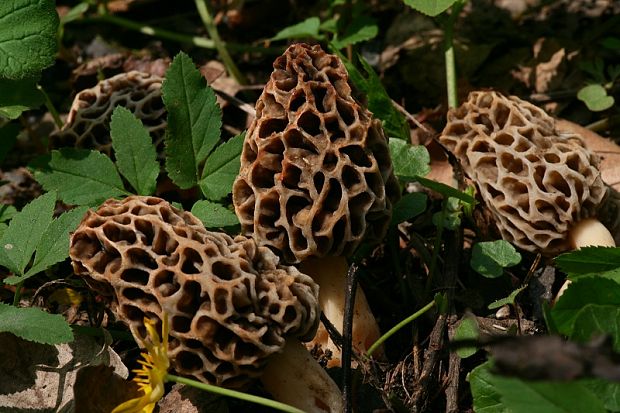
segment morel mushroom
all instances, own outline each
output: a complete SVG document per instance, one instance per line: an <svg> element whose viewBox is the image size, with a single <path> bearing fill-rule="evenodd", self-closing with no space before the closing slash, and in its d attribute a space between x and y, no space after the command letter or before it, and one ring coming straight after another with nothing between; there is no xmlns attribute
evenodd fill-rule
<svg viewBox="0 0 620 413"><path fill-rule="evenodd" d="M262 374L266 389L283 401L309 412L341 412L340 393L335 383L301 345L298 339L307 340L313 337L319 320L318 287L311 278L292 267L278 265L279 258L267 248L257 246L253 240L240 236L233 239L227 234L208 232L197 218L188 212L181 212L160 198L132 196L122 201L108 200L95 212L89 211L72 237L70 252L75 273L83 275L90 286L102 294L112 297L112 309L119 319L127 323L135 338L145 338L144 317L161 320L163 311L168 315L170 322L169 353L172 368L181 374L209 383L232 388L243 387ZM277 375L286 375L286 380L279 379ZM286 372L277 366L286 366Z"/></svg>
<svg viewBox="0 0 620 413"><path fill-rule="evenodd" d="M321 307L327 318L342 332L346 270L348 266L345 257L351 254L364 239L378 241L384 237L390 220L393 204L400 196L399 186L394 176L387 143L379 120L372 118L372 114L353 97L346 70L337 56L325 53L319 46L293 44L274 63L274 70L256 105L256 117L247 133L241 157L240 171L233 188L233 202L245 236L251 236L261 245L267 246L278 252L287 263L302 263L300 268L319 284ZM366 350L379 336L379 330L362 291L358 290L355 300L353 327L353 345L360 350ZM339 363L339 352L333 344L329 348L336 354L331 365Z"/></svg>
<svg viewBox="0 0 620 413"><path fill-rule="evenodd" d="M113 112L116 106L124 106L143 122L149 131L160 154L163 154L163 141L167 114L161 96L161 90L162 78L146 73L135 71L129 71L101 81L94 88L82 90L75 97L66 122L62 129L50 136L50 144L52 148L73 147L98 150L110 156L112 152L112 146L109 123Z"/></svg>
<svg viewBox="0 0 620 413"><path fill-rule="evenodd" d="M448 122L440 138L441 142L458 157L465 172L476 184L482 198L494 217L498 229L504 239L527 251L538 252L545 256L553 256L564 251L589 245L615 246L613 238L607 229L595 219L600 205L606 195L607 189L601 178L597 156L588 150L579 135L557 131L554 119L539 108L514 96L507 97L495 92L471 92L467 102L448 113Z"/></svg>

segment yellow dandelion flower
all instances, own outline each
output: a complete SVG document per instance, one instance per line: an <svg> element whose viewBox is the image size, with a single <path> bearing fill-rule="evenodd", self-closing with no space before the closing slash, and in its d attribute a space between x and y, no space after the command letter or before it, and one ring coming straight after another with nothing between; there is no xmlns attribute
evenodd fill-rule
<svg viewBox="0 0 620 413"><path fill-rule="evenodd" d="M162 316L162 331L161 340L155 328L155 321L145 318L144 323L147 330L148 339L141 342L147 351L142 353L143 359L138 361L143 367L132 371L137 375L133 380L137 383L140 389L144 394L140 397L131 399L121 404L114 409L111 413L152 413L156 403L164 394L164 386L165 380L170 363L167 355L169 326L167 316L164 312Z"/></svg>

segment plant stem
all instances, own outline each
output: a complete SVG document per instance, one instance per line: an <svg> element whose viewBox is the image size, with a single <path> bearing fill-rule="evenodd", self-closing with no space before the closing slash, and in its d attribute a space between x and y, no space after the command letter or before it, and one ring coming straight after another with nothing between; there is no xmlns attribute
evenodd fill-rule
<svg viewBox="0 0 620 413"><path fill-rule="evenodd" d="M248 82L235 64L228 51L225 44L221 39L214 21L206 3L205 0L195 0L195 4L204 25L217 50L219 55L231 76L240 84L245 84Z"/></svg>
<svg viewBox="0 0 620 413"><path fill-rule="evenodd" d="M219 395L236 398L242 400L266 406L278 410L290 413L305 413L301 410L283 403L257 396L204 383L171 374L167 374L165 380L184 384Z"/></svg>
<svg viewBox="0 0 620 413"><path fill-rule="evenodd" d="M16 285L13 300L13 306L18 306L21 297L21 293L23 285L23 280Z"/></svg>
<svg viewBox="0 0 620 413"><path fill-rule="evenodd" d="M216 49L215 44L213 40L198 36L187 35L135 22L134 21L111 15L98 15L97 17L91 18L86 18L75 21L84 23L95 22L93 23L102 22L112 24L147 35L186 44L190 44L194 46L209 49ZM229 43L226 45L230 50L250 52L258 52L266 54L278 55L282 53L282 48L271 47L271 48Z"/></svg>
<svg viewBox="0 0 620 413"><path fill-rule="evenodd" d="M42 94L44 98L44 103L46 107L50 113L56 125L60 129L62 129L63 123L60 117L58 112L52 102L49 96L41 85L37 84L37 88Z"/></svg>
<svg viewBox="0 0 620 413"><path fill-rule="evenodd" d="M403 327L408 324L414 321L429 310L435 306L435 299L426 305L422 308L410 316L400 322L379 338L368 350L366 354L370 357L374 351L384 343L388 339Z"/></svg>
<svg viewBox="0 0 620 413"><path fill-rule="evenodd" d="M449 108L453 108L458 106L457 81L455 60L453 38L455 24L459 14L465 3L464 1L458 1L452 6L450 16L445 20L443 25L444 35L444 48L445 64L446 80L448 104Z"/></svg>
<svg viewBox="0 0 620 413"><path fill-rule="evenodd" d="M440 218L436 236L433 248L430 266L425 288L425 296L427 296L431 293L432 284L435 274L439 255L439 251L441 244L445 222L444 222L447 214L448 202L448 198L444 198L442 205L442 209L440 213Z"/></svg>

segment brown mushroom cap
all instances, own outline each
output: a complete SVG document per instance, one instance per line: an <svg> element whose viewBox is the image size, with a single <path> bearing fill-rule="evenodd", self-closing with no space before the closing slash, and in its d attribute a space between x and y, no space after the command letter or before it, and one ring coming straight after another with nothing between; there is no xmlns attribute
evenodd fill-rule
<svg viewBox="0 0 620 413"><path fill-rule="evenodd" d="M598 157L586 149L581 138L577 134L558 132L555 127L555 121L541 109L514 96L506 97L493 91L472 92L464 104L448 113L448 122L440 138L441 142L458 157L467 175L475 182L486 205L494 215L496 224L503 238L523 249L549 256L569 249L567 236L572 225L582 219L596 215L598 207L607 192L598 170Z"/></svg>
<svg viewBox="0 0 620 413"><path fill-rule="evenodd" d="M274 71L256 105L256 118L248 130L241 157L241 168L233 189L233 201L245 235L253 236L256 241L280 251L287 262L297 262L313 257L351 254L364 238L379 240L383 238L390 220L392 205L399 196L399 188L393 173L388 146L379 121L372 118L372 114L352 97L347 72L337 56L325 53L319 46L294 44L274 62Z"/></svg>
<svg viewBox="0 0 620 413"><path fill-rule="evenodd" d="M143 321L144 316L161 320L163 310L170 319L169 353L172 367L181 374L194 377L200 381L228 387L239 388L261 374L269 356L282 350L287 335L308 340L313 337L319 320L318 287L310 278L292 267L278 266L278 258L268 248L258 247L253 240L240 236L233 239L225 234L206 231L198 219L188 212L181 212L160 198L132 196L121 201L108 199L96 212L90 210L72 237L70 252L76 274L84 275L91 286L103 294L112 296L112 308L118 318L128 324L135 338L146 337Z"/></svg>
<svg viewBox="0 0 620 413"><path fill-rule="evenodd" d="M149 131L157 148L159 153L163 153L163 142L164 134L167 123L167 113L161 97L161 90L162 78L146 73L135 71L129 71L101 81L93 88L82 90L75 97L66 122L62 129L50 136L50 144L52 148L73 147L98 150L109 156L113 153L109 125L113 111L118 106L124 106L143 122Z"/></svg>

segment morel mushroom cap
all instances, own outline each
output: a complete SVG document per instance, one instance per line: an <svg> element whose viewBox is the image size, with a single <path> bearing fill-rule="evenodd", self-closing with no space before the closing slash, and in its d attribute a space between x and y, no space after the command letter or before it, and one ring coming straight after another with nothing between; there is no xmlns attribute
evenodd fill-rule
<svg viewBox="0 0 620 413"><path fill-rule="evenodd" d="M240 236L233 239L226 234L207 232L198 219L188 212L181 212L160 198L132 196L122 201L109 200L96 211L90 211L72 236L70 252L75 272L84 275L91 286L103 294L112 295L114 313L129 326L135 338L145 337L144 317L161 319L164 310L170 320L169 356L176 371L204 382L236 388L246 385L250 379L260 376L269 356L282 350L286 335L308 340L314 336L318 322L318 287L311 279L293 267L278 266L278 258L267 247L258 247L253 240Z"/></svg>
<svg viewBox="0 0 620 413"><path fill-rule="evenodd" d="M52 148L73 147L98 150L110 156L112 152L112 146L109 123L114 109L118 106L124 106L143 122L152 136L159 153L163 153L163 141L167 120L167 113L161 97L161 90L162 78L146 73L135 71L129 71L99 82L95 87L81 91L75 97L66 122L61 130L50 136L50 144Z"/></svg>
<svg viewBox="0 0 620 413"><path fill-rule="evenodd" d="M466 173L477 185L482 198L495 217L496 224L503 238L526 250L549 256L569 249L568 233L578 221L596 215L599 205L607 192L598 169L598 156L586 149L581 138L575 134L556 131L554 119L539 108L514 96L507 97L495 92L483 92L472 92L464 104L448 113L448 122L440 138L441 142L459 158Z"/></svg>
<svg viewBox="0 0 620 413"><path fill-rule="evenodd" d="M327 54L318 46L294 44L274 62L274 71L256 105L256 118L248 130L241 157L241 168L233 189L233 201L245 235L253 235L257 242L280 251L287 262L299 262L307 258L350 254L364 238L378 240L383 237L390 220L392 205L399 196L399 188L393 173L388 146L379 121L373 118L370 112L352 97L346 70L336 55Z"/></svg>

